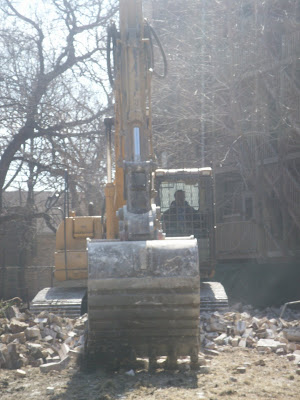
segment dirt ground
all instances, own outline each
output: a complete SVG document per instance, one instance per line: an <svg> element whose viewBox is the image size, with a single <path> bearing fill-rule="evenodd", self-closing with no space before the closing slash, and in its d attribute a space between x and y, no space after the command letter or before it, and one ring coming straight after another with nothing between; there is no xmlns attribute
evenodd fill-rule
<svg viewBox="0 0 300 400"><path fill-rule="evenodd" d="M204 371L190 371L187 363L180 364L180 370L172 372L167 372L160 368L154 373L148 373L143 367L128 375L126 370L117 373L105 372L101 367L90 372L82 371L73 360L66 369L60 372L53 371L47 374L40 373L39 368L27 367L23 369L27 372L25 377L18 377L16 370L0 370L0 400L10 400L14 399L23 400L34 399L67 400L74 399L78 400L151 399L171 400L180 399L204 399L209 400L226 399L276 399L280 400L295 399L300 399L300 375L296 374L297 366L292 361L288 361L286 357L273 354L260 354L256 349L236 348L225 346L220 349L219 355L210 358L206 355L207 367ZM245 367L246 371L242 373L237 371L237 367ZM47 394L47 388L53 387L54 392Z"/></svg>

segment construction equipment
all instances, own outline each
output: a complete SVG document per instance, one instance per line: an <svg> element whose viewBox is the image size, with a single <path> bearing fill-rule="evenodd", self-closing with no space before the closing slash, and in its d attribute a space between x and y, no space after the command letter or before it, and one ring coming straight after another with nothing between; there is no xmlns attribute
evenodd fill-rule
<svg viewBox="0 0 300 400"><path fill-rule="evenodd" d="M212 311L223 310L228 307L228 298L222 285L218 282L211 281L215 272L216 257L215 252L215 232L214 193L214 183L212 170L209 166L205 168L179 169L156 169L154 178L156 195L155 202L160 208L162 216L163 227L168 237L172 237L193 235L197 240L198 246L200 275L201 277L200 300L200 307L201 311ZM185 210L181 207L172 207L176 193L182 191L185 195L185 202L188 208ZM180 210L185 212L180 214Z"/></svg>
<svg viewBox="0 0 300 400"><path fill-rule="evenodd" d="M199 253L205 278L212 276L214 263L214 218L212 173L211 168L187 170L157 170L152 147L151 118L151 79L154 72L153 51L153 40L156 40L165 60L163 50L155 32L143 18L141 0L120 0L120 30L113 23L108 30L108 73L115 92L115 119L105 119L107 134L107 184L105 189L106 207L105 226L100 216L78 217L73 215L64 219L57 232L55 262L55 280L63 287L58 291L51 288L39 293L30 307L37 310L41 307L52 309L62 307L67 314L69 310L80 310L80 301L85 299L82 288L88 287L87 299L89 319L87 349L88 355L149 357L150 365L155 367L156 357L166 355L170 366L176 364L177 356L190 355L192 367L197 365L199 345L199 318L200 296ZM190 186L192 199L198 198L195 211L195 221L190 221L191 232L187 227L180 232L164 235L162 224L166 226L166 207L167 189L173 195L179 187L187 193ZM217 299L213 283L206 286L207 307L224 304L223 293ZM112 124L114 129L115 180L112 179ZM63 288L70 286L67 299ZM113 57L114 72L111 64ZM154 203L155 198L160 207Z"/></svg>

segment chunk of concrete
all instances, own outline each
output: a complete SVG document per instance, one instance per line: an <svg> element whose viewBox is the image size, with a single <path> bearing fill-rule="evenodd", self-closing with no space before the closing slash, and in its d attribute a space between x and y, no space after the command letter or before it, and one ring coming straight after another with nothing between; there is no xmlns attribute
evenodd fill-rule
<svg viewBox="0 0 300 400"><path fill-rule="evenodd" d="M225 344L225 340L227 337L228 336L224 333L221 334L216 338L212 340L218 345L222 345Z"/></svg>
<svg viewBox="0 0 300 400"><path fill-rule="evenodd" d="M44 373L47 373L51 371L60 371L67 367L68 363L69 365L70 358L68 355L67 357L59 362L50 363L44 364L40 366L40 371Z"/></svg>
<svg viewBox="0 0 300 400"><path fill-rule="evenodd" d="M238 320L240 321L237 321L236 326L236 332L237 334L242 336L246 329L246 322L242 320Z"/></svg>
<svg viewBox="0 0 300 400"><path fill-rule="evenodd" d="M231 343L232 347L238 347L240 339L239 337L234 337L233 339L232 337Z"/></svg>
<svg viewBox="0 0 300 400"><path fill-rule="evenodd" d="M260 339L257 344L257 349L260 351L265 350L269 347L272 351L276 352L277 349L286 347L286 345L285 344L278 341L276 341L272 339Z"/></svg>
<svg viewBox="0 0 300 400"><path fill-rule="evenodd" d="M213 356L218 356L220 353L218 351L210 349L205 349L205 354Z"/></svg>
<svg viewBox="0 0 300 400"><path fill-rule="evenodd" d="M12 319L8 327L11 332L13 333L17 333L25 331L25 329L29 327L29 325L27 323L19 321L16 319Z"/></svg>
<svg viewBox="0 0 300 400"><path fill-rule="evenodd" d="M63 319L57 315L52 313L49 313L48 315L48 319L50 323L50 324L54 324L59 326L61 327L63 323Z"/></svg>
<svg viewBox="0 0 300 400"><path fill-rule="evenodd" d="M27 348L28 348L31 355L31 356L37 360L38 359L43 358L43 349L42 345L36 343L32 343L28 342L27 344Z"/></svg>
<svg viewBox="0 0 300 400"><path fill-rule="evenodd" d="M47 387L46 390L46 394L49 395L53 395L55 391L54 387Z"/></svg>
<svg viewBox="0 0 300 400"><path fill-rule="evenodd" d="M7 306L9 307L5 308L4 313L6 317L6 318L11 319L16 317L20 314L19 309L15 306Z"/></svg>
<svg viewBox="0 0 300 400"><path fill-rule="evenodd" d="M24 378L26 376L26 372L25 371L21 369L17 369L16 371L16 375L19 377Z"/></svg>
<svg viewBox="0 0 300 400"><path fill-rule="evenodd" d="M54 330L47 327L45 327L43 331L43 334L44 338L50 336L53 338L51 339L56 339L57 335L57 331L56 333Z"/></svg>
<svg viewBox="0 0 300 400"><path fill-rule="evenodd" d="M32 327L29 327L25 329L25 333L27 340L33 339L33 340L37 339L40 340L41 338L41 336L40 329L36 326Z"/></svg>
<svg viewBox="0 0 300 400"><path fill-rule="evenodd" d="M47 336L43 338L44 341L49 343L53 341L55 339L50 335Z"/></svg>

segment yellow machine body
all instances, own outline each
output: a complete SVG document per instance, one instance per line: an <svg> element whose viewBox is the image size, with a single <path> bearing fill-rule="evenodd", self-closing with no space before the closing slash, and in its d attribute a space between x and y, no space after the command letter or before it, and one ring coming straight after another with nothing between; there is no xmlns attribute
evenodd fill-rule
<svg viewBox="0 0 300 400"><path fill-rule="evenodd" d="M60 224L57 230L56 235L55 267L54 276L56 281L77 280L86 280L88 275L88 266L86 246L86 242L87 238L96 239L102 239L102 230L103 232L101 217L97 216L74 217L66 217Z"/></svg>

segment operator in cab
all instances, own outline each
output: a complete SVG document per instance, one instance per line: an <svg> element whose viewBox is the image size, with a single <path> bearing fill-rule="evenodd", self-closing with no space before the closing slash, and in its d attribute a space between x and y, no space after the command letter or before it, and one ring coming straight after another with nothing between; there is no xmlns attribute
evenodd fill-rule
<svg viewBox="0 0 300 400"><path fill-rule="evenodd" d="M163 230L166 232L167 236L184 236L193 234L195 222L199 220L199 216L197 211L192 207L189 204L185 199L185 192L182 190L177 190L174 195L175 200L170 204L170 208L163 213L162 218L163 226Z"/></svg>

